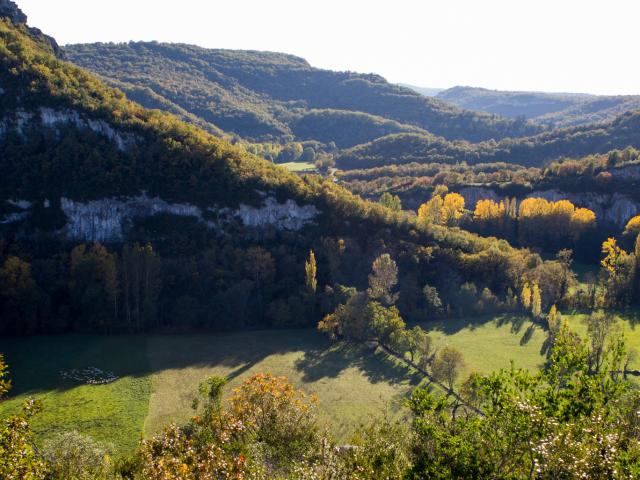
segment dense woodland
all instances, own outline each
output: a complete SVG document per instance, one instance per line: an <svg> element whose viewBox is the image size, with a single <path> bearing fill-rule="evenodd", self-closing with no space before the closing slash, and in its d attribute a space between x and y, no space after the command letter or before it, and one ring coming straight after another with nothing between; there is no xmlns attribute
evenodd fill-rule
<svg viewBox="0 0 640 480"><path fill-rule="evenodd" d="M0 420L0 479L316 479L325 480L454 478L567 479L639 478L640 474L639 395L624 335L615 328L613 313L640 305L640 215L613 231L592 211L568 201L523 197L536 188L634 192L638 175L628 174L640 164L637 143L640 113L627 113L608 124L553 131L522 139L516 137L541 131L529 123L461 110L386 83L380 76L315 70L302 59L282 54L199 49L191 46L150 43L78 45L66 50L71 59L110 79L111 84L63 59L51 40L30 30L19 20L0 20L0 217L24 213L15 200L32 204L17 221L0 223L0 335L9 336L55 333L174 333L293 327L314 327L333 342L364 347L393 359L394 368L410 370L420 378L419 387L404 401L408 418L397 422L381 418L361 427L342 446L318 419L316 396L308 396L285 379L266 373L254 373L226 397L227 378L211 377L200 383L191 418L140 441L136 450L114 459L107 445L70 431L37 446L31 424L46 405L29 398L20 411ZM214 230L198 218L164 214L135 218L123 225L123 238L97 243L65 238L62 197L82 201L138 195L142 193L200 207L214 222L216 209L261 205L265 195L316 207L319 215L299 230L247 227L239 221ZM460 378L465 354L452 346L439 347L419 322L512 313L531 322L530 330L544 331L544 364L536 372L518 367ZM456 186L484 186L501 194L467 206ZM273 162L315 161L323 175L294 175ZM11 391L11 368L0 353L0 400ZM584 313L586 334L572 332L561 311ZM573 268L576 258L595 267L579 281ZM65 114L67 120L43 125L44 114ZM114 83L145 105L169 111L149 110L127 98ZM339 149L382 136L388 136L340 153ZM353 170L333 173L334 154L339 167Z"/></svg>
<svg viewBox="0 0 640 480"><path fill-rule="evenodd" d="M100 44L67 46L65 50L70 60L109 79L115 79L128 94L132 86L148 88L168 101L230 133L253 139L295 134L307 139L311 132L314 139L321 140L307 126L318 125L322 137L327 136L337 143L337 137L344 137L343 145L356 145L355 139L362 139L362 129L372 130L376 134L391 128L404 128L390 121L417 127L450 139L465 139L473 141L530 135L540 131L539 127L487 114L462 110L440 101L423 97L409 89L388 83L380 76L314 69L303 59L285 54L249 51L210 50L188 45L149 43L129 43L125 44ZM335 110L342 111L340 124L331 129ZM144 105L151 107L142 96L132 96ZM377 126L381 121L380 116L386 125Z"/></svg>
<svg viewBox="0 0 640 480"><path fill-rule="evenodd" d="M543 166L546 162L559 159L563 157L576 158L598 153L603 154L615 149L624 149L629 146L639 148L640 112L626 112L608 123L553 130L534 136L525 138L509 138L499 141L489 141L477 143L447 141L443 138L410 133L389 135L344 151L336 158L337 166L344 169L356 169L378 167L390 164L423 163L439 162L450 163L464 162L475 163L507 162L528 166Z"/></svg>

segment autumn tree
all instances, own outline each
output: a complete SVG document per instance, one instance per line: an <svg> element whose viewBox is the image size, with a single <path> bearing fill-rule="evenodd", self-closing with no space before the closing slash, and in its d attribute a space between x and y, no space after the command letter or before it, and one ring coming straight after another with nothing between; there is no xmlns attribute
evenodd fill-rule
<svg viewBox="0 0 640 480"><path fill-rule="evenodd" d="M522 306L525 310L529 310L531 308L532 292L528 282L525 282L522 288L520 299Z"/></svg>
<svg viewBox="0 0 640 480"><path fill-rule="evenodd" d="M417 213L418 220L423 223L440 224L443 222L442 217L444 202L440 195L435 194L431 199L420 206Z"/></svg>
<svg viewBox="0 0 640 480"><path fill-rule="evenodd" d="M317 287L317 277L316 279L317 269L315 255L312 249L309 254L309 259L305 263L305 282L307 290L310 295L315 295Z"/></svg>
<svg viewBox="0 0 640 480"><path fill-rule="evenodd" d="M626 225L624 230L623 235L630 237L634 239L637 238L640 233L640 215L636 215L629 220Z"/></svg>
<svg viewBox="0 0 640 480"><path fill-rule="evenodd" d="M457 193L450 193L445 196L443 200L441 218L446 225L453 226L457 225L460 221L464 213L465 202L464 197Z"/></svg>
<svg viewBox="0 0 640 480"><path fill-rule="evenodd" d="M369 282L369 288L367 291L368 295L373 299L379 300L387 305L392 305L397 299L398 295L392 292L398 281L398 268L395 262L390 255L385 253L376 258L373 262L371 272L368 278Z"/></svg>
<svg viewBox="0 0 640 480"><path fill-rule="evenodd" d="M536 319L540 317L542 313L542 299L540 287L537 283L534 283L532 288L531 303L531 308L532 314Z"/></svg>
<svg viewBox="0 0 640 480"><path fill-rule="evenodd" d="M318 429L316 410L317 400L315 396L309 396L300 390L295 389L286 377L279 377L268 374L255 374L243 382L241 386L233 390L233 394L229 401L231 414L244 426L244 442L264 444L271 461L278 463L289 463L303 458L310 450L317 439Z"/></svg>
<svg viewBox="0 0 640 480"><path fill-rule="evenodd" d="M576 244L585 232L596 225L596 217L593 211L583 208L576 208L569 200L562 200L555 202L540 198L527 198L521 202L518 215L518 226L520 242L525 245L537 245L546 248L564 247L570 242Z"/></svg>

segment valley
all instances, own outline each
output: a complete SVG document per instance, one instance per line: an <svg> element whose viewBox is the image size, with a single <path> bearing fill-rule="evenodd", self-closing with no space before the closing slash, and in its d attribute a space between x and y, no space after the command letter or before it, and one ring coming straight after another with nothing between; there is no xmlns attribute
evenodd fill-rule
<svg viewBox="0 0 640 480"><path fill-rule="evenodd" d="M106 41L85 33L63 45L33 26L15 1L0 0L0 478L11 480L235 480L566 479L640 479L640 355L640 102L637 95L552 94L463 87L427 89L391 82L379 74L321 68L299 55L264 49L226 48L204 48L163 33L159 41ZM416 46L405 42L392 56L438 78L439 50L420 62L406 53ZM212 14L237 5L191 5L179 11L207 12L216 21L206 33L212 37L228 27L227 19ZM359 18L349 24L364 35L361 47L377 60L390 50L372 41ZM447 66L465 78L453 61L488 39L485 30L450 57ZM283 18L269 11L261 25L238 22L236 29L244 37ZM135 22L151 29L168 5L162 2ZM486 60L467 65L486 73L498 67ZM260 47L274 34L290 30L273 28L256 43ZM461 40L474 23L452 29ZM623 75L608 75L605 82L622 86ZM385 34L384 41L401 46L400 37ZM333 39L325 35L315 43L328 46ZM512 46L502 38L491 49ZM430 36L438 21L419 33ZM182 27L172 20L171 35Z"/></svg>

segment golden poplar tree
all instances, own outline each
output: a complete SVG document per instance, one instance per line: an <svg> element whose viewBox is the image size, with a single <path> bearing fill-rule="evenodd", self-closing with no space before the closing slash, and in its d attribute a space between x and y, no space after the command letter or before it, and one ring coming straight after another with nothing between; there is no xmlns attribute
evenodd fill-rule
<svg viewBox="0 0 640 480"><path fill-rule="evenodd" d="M542 303L541 292L539 287L537 283L534 283L532 289L531 303L531 307L532 313L535 318L539 318L542 312Z"/></svg>
<svg viewBox="0 0 640 480"><path fill-rule="evenodd" d="M314 250L310 250L309 257L308 261L305 262L305 271L306 275L305 282L308 292L312 295L316 293L317 287L317 277L316 279L317 269L315 255L313 251Z"/></svg>

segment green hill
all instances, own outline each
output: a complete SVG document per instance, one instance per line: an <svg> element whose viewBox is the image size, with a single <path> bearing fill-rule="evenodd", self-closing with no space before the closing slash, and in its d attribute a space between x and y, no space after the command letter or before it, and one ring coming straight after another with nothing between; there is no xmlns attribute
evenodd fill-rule
<svg viewBox="0 0 640 480"><path fill-rule="evenodd" d="M343 151L336 159L337 167L345 169L381 167L385 165L394 164L443 162L450 163L462 162L477 163L503 162L514 163L526 166L541 166L549 161L564 157L580 157L592 154L602 154L615 149L623 149L629 146L640 147L640 110L621 114L608 123L553 130L530 137L476 143L448 141L444 138L418 134L395 134L380 138L368 143Z"/></svg>
<svg viewBox="0 0 640 480"><path fill-rule="evenodd" d="M209 123L248 139L279 138L296 132L295 126L310 121L303 118L312 110L322 110L313 112L314 121L325 112L324 124L332 122L335 116L334 110L365 113L423 129L450 139L464 138L473 141L527 135L539 131L538 127L488 114L462 110L438 100L426 98L407 88L388 83L379 75L329 71L314 68L301 58L280 53L249 51L213 50L188 45L134 42L125 44L66 45L65 51L72 61L112 81L129 93L136 87L148 88L161 97ZM359 114L341 118L342 123L350 119L348 130L354 132L358 130L364 117ZM323 138L351 146L359 142L352 140L326 134ZM141 97L135 97L146 106L153 106ZM299 134L309 138L308 129Z"/></svg>
<svg viewBox="0 0 640 480"><path fill-rule="evenodd" d="M525 117L539 124L559 128L611 121L616 117L626 112L640 109L640 96L636 95L620 96L605 96L581 94L501 91L461 86L438 92L436 98L463 108L483 111L509 118Z"/></svg>

